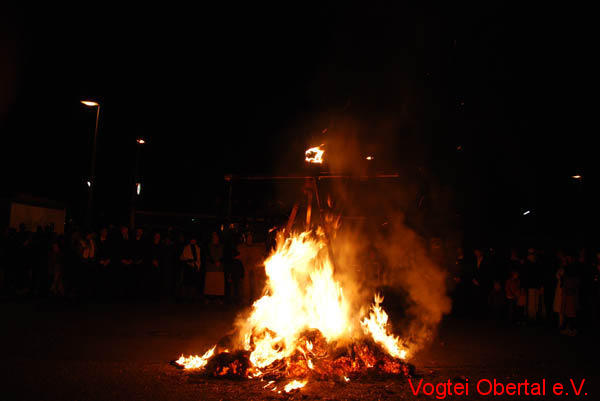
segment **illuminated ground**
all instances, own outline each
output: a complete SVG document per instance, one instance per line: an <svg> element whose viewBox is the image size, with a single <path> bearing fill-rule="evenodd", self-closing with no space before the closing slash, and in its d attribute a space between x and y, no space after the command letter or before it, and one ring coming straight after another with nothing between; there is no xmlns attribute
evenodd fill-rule
<svg viewBox="0 0 600 401"><path fill-rule="evenodd" d="M406 380L341 384L325 382L311 383L299 393L279 394L263 390L264 382L240 382L206 379L186 375L170 366L167 362L182 353L202 352L228 330L236 312L223 307L208 307L196 305L154 304L121 305L105 304L85 306L26 302L21 303L5 302L0 304L3 344L0 350L0 374L2 399L135 400L170 399L174 400L269 399L414 399ZM587 400L600 399L599 346L596 333L588 332L576 337L563 337L545 328L502 328L490 323L450 320L444 323L439 338L429 347L411 360L426 380L436 382L465 376L471 384L469 397L453 397L453 399L491 399L475 395L475 384L479 378L496 378L504 382L545 378L552 382L559 380L570 385L567 379L572 378L578 383L585 377L584 392L588 392ZM518 399L512 395L493 399Z"/></svg>

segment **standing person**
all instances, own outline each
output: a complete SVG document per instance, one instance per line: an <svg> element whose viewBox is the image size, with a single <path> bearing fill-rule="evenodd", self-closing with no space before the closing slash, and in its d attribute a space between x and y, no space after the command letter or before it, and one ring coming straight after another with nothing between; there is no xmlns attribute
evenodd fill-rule
<svg viewBox="0 0 600 401"><path fill-rule="evenodd" d="M197 292L198 280L202 266L201 259L201 251L198 245L195 237L191 237L188 244L184 247L180 257L180 260L184 263L183 286L183 295L185 299L192 299Z"/></svg>
<svg viewBox="0 0 600 401"><path fill-rule="evenodd" d="M77 227L73 227L72 231L68 235L68 237L65 242L65 246L62 248L64 253L64 268L63 281L65 285L65 291L68 296L71 296L77 293L78 289L81 287L80 282L81 263L80 246L81 235Z"/></svg>
<svg viewBox="0 0 600 401"><path fill-rule="evenodd" d="M558 267L555 262L548 260L548 258L544 258L540 264L540 269L542 289L541 297L543 301L543 311L546 321L550 326L554 326L554 315L553 311L556 283L556 274Z"/></svg>
<svg viewBox="0 0 600 401"><path fill-rule="evenodd" d="M149 282L148 270L146 265L148 250L143 228L138 227L135 231L135 236L131 246L132 263L131 268L131 282L130 286L136 297L140 297L145 294L148 290L147 286Z"/></svg>
<svg viewBox="0 0 600 401"><path fill-rule="evenodd" d="M578 250L577 259L575 263L575 268L580 281L579 306L580 310L578 314L578 325L582 326L591 324L592 320L593 291L594 271L594 265L588 261L586 249L582 248Z"/></svg>
<svg viewBox="0 0 600 401"><path fill-rule="evenodd" d="M154 232L152 243L150 247L149 254L150 263L147 265L148 271L147 277L149 278L148 289L149 291L148 296L156 300L165 294L163 293L161 284L164 273L164 261L165 257L163 244L161 240L161 234L158 232Z"/></svg>
<svg viewBox="0 0 600 401"><path fill-rule="evenodd" d="M163 275L161 279L164 292L167 296L173 299L177 299L179 296L179 290L177 277L179 262L179 255L177 252L176 245L173 237L174 233L171 231L167 233L164 243L163 252L164 256L163 261L163 267L162 271Z"/></svg>
<svg viewBox="0 0 600 401"><path fill-rule="evenodd" d="M520 316L518 316L518 301L520 296L521 288L520 280L519 275L519 270L513 269L510 273L510 277L506 281L505 286L505 290L507 302L507 306L508 318L509 323L514 323L516 319L520 319Z"/></svg>
<svg viewBox="0 0 600 401"><path fill-rule="evenodd" d="M556 277L556 286L554 291L553 310L556 314L558 318L557 321L559 329L563 329L564 323L564 314L562 308L563 290L564 278L565 270L568 264L568 257L561 251L557 251L557 260L558 264L555 275Z"/></svg>
<svg viewBox="0 0 600 401"><path fill-rule="evenodd" d="M516 247L510 248L510 255L508 263L507 270L509 274L507 278L510 279L513 271L519 272L519 276L521 276L523 266L524 262L519 253L519 251Z"/></svg>
<svg viewBox="0 0 600 401"><path fill-rule="evenodd" d="M468 292L469 288L469 278L470 274L467 263L465 263L464 252L463 247L458 247L456 251L455 265L453 271L454 275L453 279L455 284L454 291L454 299L455 297L453 312L456 316L464 317L468 310L468 302L469 296Z"/></svg>
<svg viewBox="0 0 600 401"><path fill-rule="evenodd" d="M44 296L48 290L47 283L48 279L47 264L48 248L49 250L48 238L45 231L38 225L35 232L32 237L32 245L31 249L32 253L32 279L31 281L32 285L31 289L34 296Z"/></svg>
<svg viewBox="0 0 600 401"><path fill-rule="evenodd" d="M114 295L111 279L113 274L111 260L112 251L107 228L103 227L100 231L97 245L98 249L97 251L98 271L97 277L98 285L98 296L104 297L109 296L109 297Z"/></svg>
<svg viewBox="0 0 600 401"><path fill-rule="evenodd" d="M535 248L528 248L528 253L524 268L524 287L527 292L527 316L530 321L535 321L538 317L540 306L542 282L542 275L539 264L537 260Z"/></svg>
<svg viewBox="0 0 600 401"><path fill-rule="evenodd" d="M81 266L82 288L82 295L87 298L92 298L96 296L97 286L97 282L96 253L97 249L93 233L89 231L81 241Z"/></svg>
<svg viewBox="0 0 600 401"><path fill-rule="evenodd" d="M232 248L230 256L226 258L226 262L224 264L225 275L228 283L228 303L236 305L240 305L242 300L241 295L241 284L245 274L243 264L240 259L240 253L234 248Z"/></svg>
<svg viewBox="0 0 600 401"><path fill-rule="evenodd" d="M180 232L176 234L176 238L174 242L174 255L176 256L175 260L175 292L177 300L184 300L184 272L187 270L186 263L181 260L181 255L184 249L187 244L184 234Z"/></svg>
<svg viewBox="0 0 600 401"><path fill-rule="evenodd" d="M6 294L13 294L16 288L18 272L19 254L19 249L18 234L14 228L8 228L5 239L4 256L5 282L4 287Z"/></svg>
<svg viewBox="0 0 600 401"><path fill-rule="evenodd" d="M247 272L244 276L243 285L243 299L245 303L250 304L261 297L266 283L266 275L264 267L264 261L266 256L265 251L265 245L261 243L255 243L253 234L249 232L246 236L246 242L239 246L240 259Z"/></svg>
<svg viewBox="0 0 600 401"><path fill-rule="evenodd" d="M493 287L488 296L488 305L489 305L492 317L494 320L499 321L503 319L506 308L506 292L499 280L495 280L493 283Z"/></svg>
<svg viewBox="0 0 600 401"><path fill-rule="evenodd" d="M82 298L85 294L86 284L86 272L87 267L85 263L83 255L86 244L85 234L78 231L72 233L70 249L71 258L68 279L68 291L72 296Z"/></svg>
<svg viewBox="0 0 600 401"><path fill-rule="evenodd" d="M54 296L62 297L64 296L63 271L63 255L58 242L54 241L51 246L49 253L48 260L48 271L50 279L50 294Z"/></svg>
<svg viewBox="0 0 600 401"><path fill-rule="evenodd" d="M595 260L592 264L592 274L591 281L592 279L591 290L591 321L593 326L597 327L600 322L600 251L596 251Z"/></svg>
<svg viewBox="0 0 600 401"><path fill-rule="evenodd" d="M8 252L7 247L8 237L8 233L7 229L3 229L0 235L0 294L4 293L7 274L6 269L7 271L7 254Z"/></svg>
<svg viewBox="0 0 600 401"><path fill-rule="evenodd" d="M221 244L219 236L216 231L211 234L211 241L208 247L208 251L206 259L206 270L204 290L205 295L213 297L217 297L218 302L222 304L222 299L225 294L225 282L223 264L223 245Z"/></svg>
<svg viewBox="0 0 600 401"><path fill-rule="evenodd" d="M122 226L120 230L120 235L115 245L114 251L116 256L114 259L118 261L117 271L115 277L115 284L117 288L118 297L123 298L131 297L132 275L132 266L133 262L132 255L132 249L131 242L129 238L129 230L126 226Z"/></svg>
<svg viewBox="0 0 600 401"><path fill-rule="evenodd" d="M560 332L565 335L574 336L577 334L576 325L577 311L579 307L579 303L580 287L581 283L577 269L577 265L575 263L571 263L566 267L563 279L562 292L562 312L564 315L566 328Z"/></svg>
<svg viewBox="0 0 600 401"><path fill-rule="evenodd" d="M491 282L490 278L492 274L491 269L481 248L477 248L473 250L474 260L472 272L472 277L471 281L472 285L472 294L471 301L475 317L482 318L484 313L485 307L487 303L488 296L491 290Z"/></svg>
<svg viewBox="0 0 600 401"><path fill-rule="evenodd" d="M29 293L31 289L31 282L34 259L32 233L25 229L24 224L20 224L19 239L18 278L19 276L17 291L20 295L25 295Z"/></svg>

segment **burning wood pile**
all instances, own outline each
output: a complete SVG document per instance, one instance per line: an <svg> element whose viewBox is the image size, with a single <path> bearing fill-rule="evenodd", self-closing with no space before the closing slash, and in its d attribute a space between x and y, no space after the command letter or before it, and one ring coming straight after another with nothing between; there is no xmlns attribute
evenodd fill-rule
<svg viewBox="0 0 600 401"><path fill-rule="evenodd" d="M382 298L376 295L374 304L367 310L356 305L343 292L341 285L336 281L323 233L305 232L287 237L280 235L276 250L265 260L265 268L268 279L263 297L256 301L248 315L238 317L234 335L225 338L202 356L182 356L173 363L180 368L216 377L260 379L268 382L264 387L279 387L286 392L303 387L309 380L331 380L345 382L367 377L411 376L414 368L406 362L408 351L402 340L389 332L388 316L381 306Z"/></svg>

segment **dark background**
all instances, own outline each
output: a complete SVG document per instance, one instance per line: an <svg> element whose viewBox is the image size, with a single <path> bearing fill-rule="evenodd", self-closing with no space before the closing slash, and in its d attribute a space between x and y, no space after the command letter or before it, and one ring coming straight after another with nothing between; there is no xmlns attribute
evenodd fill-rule
<svg viewBox="0 0 600 401"><path fill-rule="evenodd" d="M140 169L144 186L139 209L215 213L225 207L223 174L290 174L302 171L302 153L326 127L331 135L344 136L349 130L358 143L376 154L376 170L397 171L419 189L407 197L427 200L416 207L431 220L446 218L472 242L519 236L593 239L599 215L596 205L598 199L594 112L594 36L591 10L495 2L473 6L453 2L438 8L397 4L393 6L310 5L262 6L167 5L113 6L93 2L74 6L45 5L28 8L3 6L0 12L0 111L2 195L24 193L64 201L77 217L85 203L95 113L79 104L80 99L96 99L102 104L98 144L96 206L99 214L116 221L127 215L137 136L146 138ZM573 174L583 174L583 181L572 180Z"/></svg>

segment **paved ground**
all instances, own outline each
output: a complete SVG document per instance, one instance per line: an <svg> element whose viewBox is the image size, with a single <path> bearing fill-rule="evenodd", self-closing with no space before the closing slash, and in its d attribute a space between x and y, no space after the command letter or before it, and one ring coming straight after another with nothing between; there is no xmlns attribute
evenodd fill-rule
<svg viewBox="0 0 600 401"><path fill-rule="evenodd" d="M173 368L167 363L182 353L200 353L216 342L230 327L236 312L224 307L208 307L197 305L121 304L70 305L33 302L0 302L2 321L2 347L0 351L0 400L44 400L48 399L81 400L131 400L312 399L414 399L408 380L390 380L373 383L310 383L300 392L293 394L278 394L262 389L264 383L252 381L237 382L193 377ZM599 345L596 333L588 332L576 337L564 337L551 330L539 327L513 328L500 327L494 324L450 319L444 322L435 341L411 360L426 383L469 380L469 395L447 397L451 399L479 400L493 397L477 395L476 384L482 378L496 379L505 383L546 379L546 392L551 394L554 381L564 382L568 399L575 398L569 378L578 386L585 377L581 398L600 401ZM503 395L492 399L520 399L516 396ZM421 399L437 399L432 396L421 395Z"/></svg>

